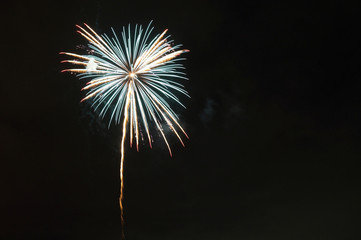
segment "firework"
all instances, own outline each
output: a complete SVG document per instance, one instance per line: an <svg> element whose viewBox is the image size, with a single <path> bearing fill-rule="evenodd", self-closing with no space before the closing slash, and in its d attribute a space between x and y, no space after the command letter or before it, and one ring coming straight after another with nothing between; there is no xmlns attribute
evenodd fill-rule
<svg viewBox="0 0 361 240"><path fill-rule="evenodd" d="M88 90L82 101L93 99L92 107L98 112L101 118L109 115L109 127L111 123L122 124L121 156L120 165L120 177L121 185L119 202L120 204L122 225L123 227L123 208L122 204L123 194L123 179L124 145L128 127L129 131L130 147L134 142L138 151L140 132L144 131L151 148L152 140L150 132L150 127L155 127L163 138L171 156L172 152L163 129L163 122L176 136L184 147L180 132L188 138L187 134L178 122L178 118L170 106L169 101L173 101L184 107L175 94L179 93L188 96L182 85L178 81L186 78L185 73L182 72L183 66L179 61L179 55L189 51L180 49L182 45L174 45L166 34L167 30L153 38L150 38L153 28L150 23L145 30L140 26L136 25L133 35L129 24L128 31L123 27L120 40L112 28L113 36L111 38L104 34L99 36L89 25L84 24L85 28L77 25L77 32L89 41L87 54L83 55L65 52L59 53L71 56L72 60L61 61L73 64L78 67L61 71L75 73L82 79L88 80L86 86L81 90Z"/></svg>

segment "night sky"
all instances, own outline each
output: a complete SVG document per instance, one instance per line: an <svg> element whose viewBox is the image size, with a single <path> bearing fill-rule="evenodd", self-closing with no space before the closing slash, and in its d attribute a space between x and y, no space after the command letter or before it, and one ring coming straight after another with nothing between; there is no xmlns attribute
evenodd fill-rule
<svg viewBox="0 0 361 240"><path fill-rule="evenodd" d="M223 1L114 1L75 1L6 1L2 3L0 112L1 208L0 239L103 240L120 239L121 233L118 199L119 191L120 126L112 125L110 129L92 110L89 103L79 103L85 93L79 90L86 84L73 75L60 72L65 66L59 63L65 58L57 53L62 51L77 52L77 46L88 43L76 31L75 24L87 23L99 33L111 34L111 26L118 31L129 23L147 25L152 19L156 34L168 28L173 40L189 49L184 62L189 81L183 82L192 98L181 97L187 109L174 106L182 124L190 137L183 147L172 134L167 134L174 154L171 158L161 137L155 134L153 150L144 142L138 151L126 144L125 163L125 235L127 240L242 240L275 239L279 240L302 239L361 239L361 158L360 29L357 19L361 4L347 5L343 2L322 4L315 1L241 1L234 3Z"/></svg>

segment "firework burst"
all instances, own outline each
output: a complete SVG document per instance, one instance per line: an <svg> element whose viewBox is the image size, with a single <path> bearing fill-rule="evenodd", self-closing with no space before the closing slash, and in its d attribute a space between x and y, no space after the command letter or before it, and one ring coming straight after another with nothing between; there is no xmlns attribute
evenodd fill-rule
<svg viewBox="0 0 361 240"><path fill-rule="evenodd" d="M184 147L180 132L188 138L186 133L179 123L177 116L169 105L169 100L173 101L184 107L175 94L177 92L189 96L178 80L187 78L182 71L183 65L179 63L179 55L189 51L180 49L181 45L174 45L166 34L167 30L153 38L149 38L153 29L150 23L144 31L142 26L135 25L134 35L131 31L131 27L123 28L120 40L113 30L113 37L109 38L106 34L99 35L85 23L85 27L77 26L79 34L88 40L88 54L82 55L65 52L59 53L67 55L74 59L61 61L73 64L78 68L66 69L62 71L76 73L82 79L87 79L87 85L81 90L87 90L86 96L82 100L94 99L92 105L102 118L109 115L109 125L113 122L118 124L122 123L120 174L121 185L119 202L121 210L121 218L123 227L123 208L122 204L123 194L123 179L124 145L127 134L129 128L130 147L134 142L138 151L140 131L145 131L150 147L152 146L150 128L155 127L161 135L171 155L173 155L162 126L163 121L177 137Z"/></svg>

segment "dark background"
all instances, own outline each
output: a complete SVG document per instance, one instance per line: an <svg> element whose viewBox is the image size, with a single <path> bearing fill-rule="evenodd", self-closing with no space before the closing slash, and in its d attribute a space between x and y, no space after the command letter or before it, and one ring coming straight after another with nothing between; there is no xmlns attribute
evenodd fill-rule
<svg viewBox="0 0 361 240"><path fill-rule="evenodd" d="M156 34L167 28L175 41L190 50L185 65L189 81L184 83L192 98L182 98L187 110L176 108L182 124L190 136L184 149L171 134L168 135L175 156L169 157L161 138L155 135L155 146L151 151L145 142L138 153L126 146L125 169L125 233L127 239L217 240L260 239L360 239L360 152L361 117L360 76L360 28L356 21L360 8L359 4L333 3L322 4L315 1L241 1L234 3L222 1L52 1L46 2L6 1L2 3L0 113L1 203L1 239L120 239L121 232L118 202L119 188L119 147L121 130L115 125L108 130L103 122L92 112L87 103L78 103L85 94L79 91L84 84L73 75L59 73L62 69L60 51L77 52L77 45L86 44L85 40L75 32L75 24L89 23L99 33L111 33L110 26L119 30L129 23L147 25L152 19Z"/></svg>

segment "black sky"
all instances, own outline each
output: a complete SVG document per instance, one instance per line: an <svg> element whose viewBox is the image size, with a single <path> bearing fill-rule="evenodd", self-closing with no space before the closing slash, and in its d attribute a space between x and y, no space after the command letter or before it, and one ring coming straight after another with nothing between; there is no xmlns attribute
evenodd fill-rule
<svg viewBox="0 0 361 240"><path fill-rule="evenodd" d="M80 90L84 83L72 75L59 73L62 68L60 51L77 51L76 46L87 43L75 31L75 24L89 23L97 32L110 34L110 26L119 30L129 23L147 25L152 19L157 33L167 28L175 41L190 50L185 63L189 80L185 85L192 98L183 100L188 109L177 109L182 124L190 136L184 148L170 135L174 156L170 158L161 138L155 136L155 147L151 150L144 142L139 153L126 146L125 175L125 233L128 240L223 239L227 240L270 239L360 239L360 179L361 101L359 27L356 21L360 4L332 3L322 4L315 1L284 1L273 3L266 1L241 1L234 3L222 1L52 1L5 1L1 8L2 28L2 68L0 94L0 137L1 181L1 239L120 239L120 223L118 202L119 188L119 158L120 130L115 125L109 129L91 110L86 103L78 103L84 94Z"/></svg>

